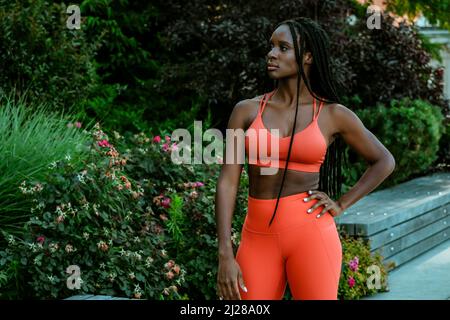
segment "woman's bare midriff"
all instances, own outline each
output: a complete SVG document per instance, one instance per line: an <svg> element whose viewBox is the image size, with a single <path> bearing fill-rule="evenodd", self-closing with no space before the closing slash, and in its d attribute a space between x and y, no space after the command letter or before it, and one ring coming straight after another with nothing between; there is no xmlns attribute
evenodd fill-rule
<svg viewBox="0 0 450 320"><path fill-rule="evenodd" d="M260 171L261 167L253 165L249 165L249 195L254 198L263 199L276 199L278 195L281 185L284 169L279 168L277 173L273 175L261 175ZM287 171L281 195L282 197L300 193L310 190L317 190L319 186L319 172L302 172L291 170Z"/></svg>

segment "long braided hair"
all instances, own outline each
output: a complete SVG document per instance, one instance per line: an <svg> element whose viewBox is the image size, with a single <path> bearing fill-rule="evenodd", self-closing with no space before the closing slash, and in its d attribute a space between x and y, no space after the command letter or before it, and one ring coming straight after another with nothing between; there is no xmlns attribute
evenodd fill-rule
<svg viewBox="0 0 450 320"><path fill-rule="evenodd" d="M287 158L281 185L273 215L269 223L270 226L275 216L284 183L289 161L296 124L298 108L298 102L300 83L300 77L301 77L312 96L318 100L328 103L339 103L340 99L337 92L335 84L335 79L330 67L329 50L329 39L326 33L319 24L308 18L300 17L283 21L278 24L275 29L282 25L288 25L293 39L296 59L298 66L297 89L296 101L297 105ZM328 148L324 162L321 167L319 175L319 190L328 194L331 198L335 199L341 196L342 174L342 160L345 160L344 145L339 135ZM308 80L303 69L303 57L305 50L312 53L313 61L310 71L310 79ZM300 47L298 47L297 34L300 34Z"/></svg>

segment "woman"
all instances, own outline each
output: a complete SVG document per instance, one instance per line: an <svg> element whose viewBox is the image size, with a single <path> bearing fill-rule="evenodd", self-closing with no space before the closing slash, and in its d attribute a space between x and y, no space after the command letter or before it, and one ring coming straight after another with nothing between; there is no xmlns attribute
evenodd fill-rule
<svg viewBox="0 0 450 320"><path fill-rule="evenodd" d="M277 84L273 92L237 103L229 119L228 129L242 129L246 133L245 144L235 138L234 155L241 148L245 148L249 163L249 183L248 210L242 230L241 241L235 259L230 237L232 219L242 167L242 163L225 162L222 167L216 190L216 217L219 245L219 261L217 283L219 299L282 299L288 283L293 299L337 299L338 286L342 260L342 248L334 219L350 206L376 188L395 169L395 161L392 155L364 125L352 111L339 103L329 64L328 37L318 24L308 18L297 18L279 23L270 39L271 49L267 56L267 71ZM367 160L368 168L357 184L337 200L331 199L340 196L340 162L342 150L338 143L340 138ZM260 142L267 137L267 151L273 161L275 155L279 161L265 162L249 153L252 143L256 143L258 151L265 146ZM270 139L278 144L278 154L270 154ZM263 167L279 168L275 174L262 174ZM278 129L278 134L273 133L271 129ZM256 132L253 136L248 135L250 131Z"/></svg>

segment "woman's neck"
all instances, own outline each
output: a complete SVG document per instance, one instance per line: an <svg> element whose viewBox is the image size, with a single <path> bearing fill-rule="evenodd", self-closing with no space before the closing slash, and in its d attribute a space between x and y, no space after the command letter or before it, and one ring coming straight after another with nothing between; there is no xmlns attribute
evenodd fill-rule
<svg viewBox="0 0 450 320"><path fill-rule="evenodd" d="M293 78L285 78L278 81L278 85L277 90L275 94L272 99L280 101L281 104L291 106L295 106L295 99L297 95L297 77ZM299 95L299 106L302 104L311 104L314 98L310 93L302 78L300 82Z"/></svg>

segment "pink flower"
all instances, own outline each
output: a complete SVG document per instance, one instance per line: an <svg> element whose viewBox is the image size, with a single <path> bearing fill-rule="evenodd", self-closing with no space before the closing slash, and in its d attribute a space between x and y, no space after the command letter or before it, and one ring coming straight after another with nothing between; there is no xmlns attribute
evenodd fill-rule
<svg viewBox="0 0 450 320"><path fill-rule="evenodd" d="M439 68L435 70L435 74L440 78L442 77L444 73L444 69L443 68Z"/></svg>
<svg viewBox="0 0 450 320"><path fill-rule="evenodd" d="M162 146L163 151L165 152L169 151L169 147L168 143L164 143Z"/></svg>
<svg viewBox="0 0 450 320"><path fill-rule="evenodd" d="M159 136L155 136L152 141L155 143L160 143L161 139L162 138L158 135Z"/></svg>
<svg viewBox="0 0 450 320"><path fill-rule="evenodd" d="M348 264L350 269L355 272L356 270L357 272L358 268L359 261L358 257L355 256L354 259L351 260Z"/></svg>
<svg viewBox="0 0 450 320"><path fill-rule="evenodd" d="M170 136L165 135L167 136L165 136L165 140L168 144L171 140Z"/></svg>
<svg viewBox="0 0 450 320"><path fill-rule="evenodd" d="M170 207L171 199L167 197L166 197L162 199L161 202L161 206L165 207L163 208L168 208Z"/></svg>
<svg viewBox="0 0 450 320"><path fill-rule="evenodd" d="M199 187L204 186L204 183L200 182L195 182L195 187Z"/></svg>
<svg viewBox="0 0 450 320"><path fill-rule="evenodd" d="M171 271L170 271L166 273L166 277L169 279L171 279L175 276L173 272Z"/></svg>
<svg viewBox="0 0 450 320"><path fill-rule="evenodd" d="M179 265L176 264L173 268L173 271L178 275L180 271L180 269Z"/></svg>
<svg viewBox="0 0 450 320"><path fill-rule="evenodd" d="M37 237L36 241L40 243L42 246L45 241L45 237L44 236L41 236Z"/></svg>
<svg viewBox="0 0 450 320"><path fill-rule="evenodd" d="M350 276L348 279L348 284L350 288L354 287L354 286L356 282L354 278Z"/></svg>
<svg viewBox="0 0 450 320"><path fill-rule="evenodd" d="M172 152L173 151L178 150L178 147L176 143L173 143L171 147Z"/></svg>
<svg viewBox="0 0 450 320"><path fill-rule="evenodd" d="M358 265L356 264L352 261L349 263L349 268L354 272L358 270Z"/></svg>
<svg viewBox="0 0 450 320"><path fill-rule="evenodd" d="M75 121L75 127L80 128L81 128L82 124L82 123L77 121L76 123Z"/></svg>
<svg viewBox="0 0 450 320"><path fill-rule="evenodd" d="M107 140L105 139L100 141L99 140L98 145L101 147L111 147L111 146Z"/></svg>
<svg viewBox="0 0 450 320"><path fill-rule="evenodd" d="M169 260L165 265L166 268L170 270L175 264L176 263L172 260Z"/></svg>

